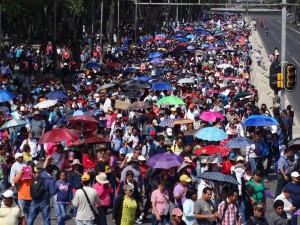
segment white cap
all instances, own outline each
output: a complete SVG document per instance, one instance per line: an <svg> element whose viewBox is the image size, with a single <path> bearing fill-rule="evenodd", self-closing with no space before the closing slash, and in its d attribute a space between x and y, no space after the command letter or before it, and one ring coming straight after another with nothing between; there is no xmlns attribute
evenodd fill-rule
<svg viewBox="0 0 300 225"><path fill-rule="evenodd" d="M139 161L146 161L146 158L142 155L141 154L138 158Z"/></svg>
<svg viewBox="0 0 300 225"><path fill-rule="evenodd" d="M152 122L155 126L158 126L158 122L155 118Z"/></svg>
<svg viewBox="0 0 300 225"><path fill-rule="evenodd" d="M21 106L20 109L21 112L25 111L25 107L23 106Z"/></svg>
<svg viewBox="0 0 300 225"><path fill-rule="evenodd" d="M14 196L14 195L13 191L9 190L7 190L1 195L4 196L6 198L13 198Z"/></svg>
<svg viewBox="0 0 300 225"><path fill-rule="evenodd" d="M21 153L16 153L14 157L16 158L14 159L18 159L19 157L23 157L23 154Z"/></svg>
<svg viewBox="0 0 300 225"><path fill-rule="evenodd" d="M294 178L300 177L300 174L296 171L295 171L291 173L291 177L296 177Z"/></svg>
<svg viewBox="0 0 300 225"><path fill-rule="evenodd" d="M172 128L167 128L166 132L168 136L172 136L173 135L172 130Z"/></svg>
<svg viewBox="0 0 300 225"><path fill-rule="evenodd" d="M119 114L115 117L120 118L124 117L121 115L123 114Z"/></svg>

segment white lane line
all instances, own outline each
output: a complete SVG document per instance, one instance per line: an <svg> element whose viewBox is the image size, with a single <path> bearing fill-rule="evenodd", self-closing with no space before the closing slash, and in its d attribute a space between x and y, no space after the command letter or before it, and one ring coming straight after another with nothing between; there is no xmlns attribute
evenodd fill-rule
<svg viewBox="0 0 300 225"><path fill-rule="evenodd" d="M300 68L300 63L293 57L292 58L296 63Z"/></svg>

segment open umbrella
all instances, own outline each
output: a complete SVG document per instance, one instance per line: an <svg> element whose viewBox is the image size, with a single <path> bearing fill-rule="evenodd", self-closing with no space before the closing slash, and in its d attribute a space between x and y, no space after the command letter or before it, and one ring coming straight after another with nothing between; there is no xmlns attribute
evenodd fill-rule
<svg viewBox="0 0 300 225"><path fill-rule="evenodd" d="M207 127L198 131L195 135L196 138L209 141L220 141L225 139L228 138L227 134L221 129L214 127Z"/></svg>
<svg viewBox="0 0 300 225"><path fill-rule="evenodd" d="M85 65L86 68L91 69L104 69L107 67L103 64L93 63L89 63Z"/></svg>
<svg viewBox="0 0 300 225"><path fill-rule="evenodd" d="M300 138L296 138L292 140L288 143L288 148L294 150L300 150Z"/></svg>
<svg viewBox="0 0 300 225"><path fill-rule="evenodd" d="M195 49L195 47L191 45L189 46L187 46L187 50L190 51L194 51Z"/></svg>
<svg viewBox="0 0 300 225"><path fill-rule="evenodd" d="M75 116L69 119L68 122L73 123L79 122L86 123L99 123L99 121L97 121L94 117L83 115L77 115L79 116Z"/></svg>
<svg viewBox="0 0 300 225"><path fill-rule="evenodd" d="M211 122L215 122L217 118L218 119L221 119L221 121L224 121L225 119L223 115L219 112L211 111L204 111L206 112L202 112L200 115L200 119L206 121Z"/></svg>
<svg viewBox="0 0 300 225"><path fill-rule="evenodd" d="M165 97L164 97L157 102L157 105L160 105L164 103L168 103L170 105L182 105L186 104L182 101L182 99L175 96L167 96Z"/></svg>
<svg viewBox="0 0 300 225"><path fill-rule="evenodd" d="M194 136L197 131L198 133L199 129L190 129L192 130L188 130L184 132L184 136Z"/></svg>
<svg viewBox="0 0 300 225"><path fill-rule="evenodd" d="M135 102L130 106L129 105L128 110L139 110L151 108L151 106L146 102Z"/></svg>
<svg viewBox="0 0 300 225"><path fill-rule="evenodd" d="M10 120L3 124L0 129L1 130L13 127L24 125L28 124L27 123L25 120L17 119L13 119L11 120Z"/></svg>
<svg viewBox="0 0 300 225"><path fill-rule="evenodd" d="M194 84L195 80L192 78L183 78L177 81L179 82L176 83L181 84Z"/></svg>
<svg viewBox="0 0 300 225"><path fill-rule="evenodd" d="M241 92L237 93L234 97L235 98L243 98L249 96L251 96L253 94L249 92Z"/></svg>
<svg viewBox="0 0 300 225"><path fill-rule="evenodd" d="M54 129L48 132L41 136L38 143L41 144L50 142L54 142L55 143L67 140L71 140L78 139L79 135L79 134L74 131L70 129L60 128L56 129Z"/></svg>
<svg viewBox="0 0 300 225"><path fill-rule="evenodd" d="M40 102L34 106L34 108L43 109L44 109L48 108L57 104L57 100L45 100L41 102Z"/></svg>
<svg viewBox="0 0 300 225"><path fill-rule="evenodd" d="M99 91L103 90L114 87L115 86L117 85L114 83L108 83L106 84L105 84L99 87L96 91L97 92L101 92Z"/></svg>
<svg viewBox="0 0 300 225"><path fill-rule="evenodd" d="M214 46L209 46L209 48L208 46L206 50L218 50L218 47Z"/></svg>
<svg viewBox="0 0 300 225"><path fill-rule="evenodd" d="M76 142L72 145L74 145L78 146L76 145L92 144L103 143L110 142L109 140L104 138L95 136L96 137L87 138L81 141L77 142Z"/></svg>
<svg viewBox="0 0 300 225"><path fill-rule="evenodd" d="M93 113L91 111L85 110L77 110L73 113L73 117L81 115L89 116L93 116Z"/></svg>
<svg viewBox="0 0 300 225"><path fill-rule="evenodd" d="M148 160L146 164L151 167L153 168L162 169L169 169L173 167L177 167L181 165L182 164L184 160L183 157L177 155L173 153L161 153L163 154L158 154L154 155Z"/></svg>
<svg viewBox="0 0 300 225"><path fill-rule="evenodd" d="M145 89L150 88L150 84L146 82L142 81L133 81L127 85L126 88L128 90L134 90Z"/></svg>
<svg viewBox="0 0 300 225"><path fill-rule="evenodd" d="M254 143L254 142L249 139L250 138L242 137L235 137L237 138L233 138L228 141L225 145L225 147L230 148L239 148L248 146Z"/></svg>
<svg viewBox="0 0 300 225"><path fill-rule="evenodd" d="M159 125L159 126L164 127L174 127L174 126L173 122L179 119L172 119L168 118L170 119L165 119L160 122Z"/></svg>
<svg viewBox="0 0 300 225"><path fill-rule="evenodd" d="M60 91L52 91L47 94L46 95L47 98L51 100L59 99L63 99L67 98L67 96L64 92Z"/></svg>
<svg viewBox="0 0 300 225"><path fill-rule="evenodd" d="M160 58L155 58L151 60L150 63L156 65L156 64L160 64L164 62L164 60Z"/></svg>
<svg viewBox="0 0 300 225"><path fill-rule="evenodd" d="M5 90L0 90L0 102L5 102L9 101L13 99L13 94Z"/></svg>
<svg viewBox="0 0 300 225"><path fill-rule="evenodd" d="M125 68L124 71L126 73L135 73L138 71L134 68Z"/></svg>
<svg viewBox="0 0 300 225"><path fill-rule="evenodd" d="M219 172L205 172L200 174L199 174L198 178L205 179L212 181L220 182L225 183L227 183L235 185L239 185L238 181L233 177L231 176L229 176Z"/></svg>
<svg viewBox="0 0 300 225"><path fill-rule="evenodd" d="M140 81L149 82L147 81L151 80L151 78L146 76L141 76L143 77L137 77L136 79Z"/></svg>
<svg viewBox="0 0 300 225"><path fill-rule="evenodd" d="M150 59L158 58L163 56L163 54L159 52L153 52L149 54L147 58Z"/></svg>
<svg viewBox="0 0 300 225"><path fill-rule="evenodd" d="M185 37L188 39L195 39L196 37L196 36L192 34L189 34Z"/></svg>
<svg viewBox="0 0 300 225"><path fill-rule="evenodd" d="M243 126L269 126L274 125L278 126L279 124L276 120L276 119L270 116L262 115L253 115L249 117L244 121Z"/></svg>
<svg viewBox="0 0 300 225"><path fill-rule="evenodd" d="M232 65L228 64L221 64L217 65L217 68L225 69L230 67L234 67Z"/></svg>
<svg viewBox="0 0 300 225"><path fill-rule="evenodd" d="M167 81L159 80L157 82L153 83L151 89L154 90L173 90L171 83Z"/></svg>
<svg viewBox="0 0 300 225"><path fill-rule="evenodd" d="M197 155L203 155L207 154L207 155L219 153L223 153L224 150L221 147L212 145L209 145L202 147L196 150L195 150L194 154Z"/></svg>
<svg viewBox="0 0 300 225"><path fill-rule="evenodd" d="M194 120L188 119L177 119L179 120L175 120L173 123L173 125L180 125L192 123L194 122Z"/></svg>

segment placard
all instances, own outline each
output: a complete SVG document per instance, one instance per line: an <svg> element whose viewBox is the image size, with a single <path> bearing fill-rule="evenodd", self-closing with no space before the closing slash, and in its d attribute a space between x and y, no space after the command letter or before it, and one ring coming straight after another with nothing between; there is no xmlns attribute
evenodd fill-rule
<svg viewBox="0 0 300 225"><path fill-rule="evenodd" d="M116 100L115 103L115 108L123 110L127 110L128 108L131 104L132 103L124 101Z"/></svg>

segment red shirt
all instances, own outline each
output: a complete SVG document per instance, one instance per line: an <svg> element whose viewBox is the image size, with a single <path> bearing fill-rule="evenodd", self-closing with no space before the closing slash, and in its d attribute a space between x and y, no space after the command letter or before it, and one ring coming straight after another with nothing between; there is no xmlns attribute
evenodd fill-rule
<svg viewBox="0 0 300 225"><path fill-rule="evenodd" d="M234 166L234 163L233 163L228 160L225 161L221 163L222 167L222 173L228 175L232 174L231 173L231 167Z"/></svg>

